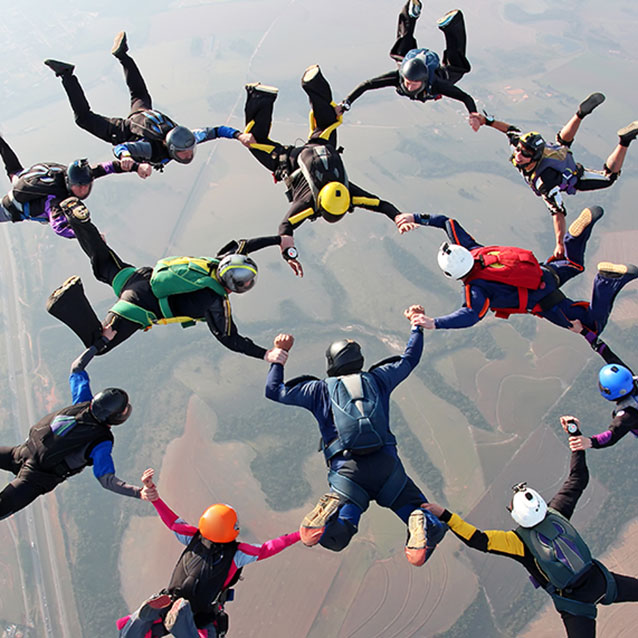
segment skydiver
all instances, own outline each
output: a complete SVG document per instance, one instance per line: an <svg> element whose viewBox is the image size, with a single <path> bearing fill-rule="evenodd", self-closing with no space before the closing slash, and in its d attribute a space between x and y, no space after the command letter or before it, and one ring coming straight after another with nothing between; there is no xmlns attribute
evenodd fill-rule
<svg viewBox="0 0 638 638"><path fill-rule="evenodd" d="M25 169L7 142L0 135L0 155L13 188L2 198L0 206L0 222L18 222L30 220L50 225L56 234L68 238L75 237L59 207L61 201L71 196L84 199L90 194L94 179L110 174L136 171L142 179L147 178L152 170L150 164L140 164L128 158L90 165L86 159L76 160L67 166L51 162L42 162Z"/></svg>
<svg viewBox="0 0 638 638"><path fill-rule="evenodd" d="M616 404L613 414L613 418L607 429L600 433L589 437L583 436L580 432L580 421L574 417L564 417L571 419L576 425L579 431L570 436L569 441L570 448L574 451L590 449L600 449L614 445L629 432L638 438L638 391L632 371L615 356L615 362L611 362L600 369L598 385L602 396L606 399Z"/></svg>
<svg viewBox="0 0 638 638"><path fill-rule="evenodd" d="M129 484L116 477L112 454L114 439L112 427L124 423L129 417L132 409L126 391L116 388L108 388L93 396L85 367L95 354L95 348L89 348L72 363L69 381L73 404L47 415L31 428L25 443L11 447L0 447L0 468L12 472L16 477L0 493L0 520L5 518L24 508L39 496L48 493L71 476L79 473L92 464L95 477L104 488L125 496L145 499L140 488Z"/></svg>
<svg viewBox="0 0 638 638"><path fill-rule="evenodd" d="M443 54L443 63L440 64L439 56L431 50L418 47L414 34L416 23L421 11L421 0L408 0L399 15L396 41L390 51L390 57L397 62L399 68L361 83L339 104L340 112L349 110L353 102L368 90L394 86L397 93L410 99L423 102L440 99L446 97L463 102L469 114L469 124L476 132L484 122L480 119L474 99L455 85L472 68L466 57L466 34L463 14L459 9L450 11L437 21L438 28L443 31L446 41L446 48Z"/></svg>
<svg viewBox="0 0 638 638"><path fill-rule="evenodd" d="M638 120L618 130L619 142L607 159L601 171L589 169L574 160L571 150L572 143L583 119L605 100L603 93L593 93L580 104L578 110L556 135L556 144L547 143L537 131L531 131L524 134L516 127L503 121L499 121L488 115L479 115L480 122L506 134L512 150L511 161L537 196L541 196L552 216L556 240L554 257L564 257L564 239L566 227L566 208L562 198L563 193L570 195L580 191L599 190L610 186L618 179L630 143L638 136Z"/></svg>
<svg viewBox="0 0 638 638"><path fill-rule="evenodd" d="M173 512L161 499L153 481L154 471L150 468L142 475L144 499L151 501L162 521L186 547L175 567L168 586L159 593L146 600L138 610L116 622L120 638L143 638L156 628L177 638L221 638L227 634L229 620L224 605L235 597L233 587L241 577L243 568L247 565L274 556L299 541L299 532L283 535L259 545L236 541L240 530L236 512L230 505L214 504L203 512L197 527L190 525ZM153 636L166 634L152 632Z"/></svg>
<svg viewBox="0 0 638 638"><path fill-rule="evenodd" d="M337 116L330 87L316 64L306 70L302 79L302 87L308 95L311 106L311 129L308 141L300 147L286 146L269 139L274 104L279 89L257 83L246 85L247 99L245 107L246 131L253 134L258 143L252 145L251 150L256 159L272 173L276 182L283 181L288 189L286 195L291 204L279 228L279 234L282 238L280 247L282 255L297 276L303 276L303 271L293 239L293 231L308 218L312 221L322 217L329 223L337 223L347 213L358 207L382 213L392 220L401 213L392 203L382 200L349 181L337 144L336 128L341 124L342 118Z"/></svg>
<svg viewBox="0 0 638 638"><path fill-rule="evenodd" d="M421 566L428 560L448 529L420 506L428 500L406 473L397 452L397 442L389 426L389 401L391 393L411 372L419 362L423 346L423 307L412 306L404 313L411 323L411 334L403 355L384 360L362 373L364 360L359 344L347 338L333 342L326 351L328 379L321 380L307 375L284 382L283 362L271 365L267 378L266 397L280 403L302 407L312 412L318 423L322 440L321 447L329 468L328 480L331 490L320 498L316 506L304 518L300 527L301 541L308 546L319 544L332 551L342 551L357 532L360 518L373 499L382 507L390 508L408 527L408 536L405 548L406 559L414 566ZM292 335L279 335L274 343L283 353L289 350L294 341Z"/></svg>
<svg viewBox="0 0 638 638"><path fill-rule="evenodd" d="M131 99L131 113L125 118L111 118L100 115L92 111L77 77L73 73L75 68L72 64L50 59L45 60L44 64L53 70L61 80L73 110L76 123L81 128L114 146L113 152L118 159L129 157L138 162L147 162L160 172L169 161L174 160L179 163L188 164L193 160L197 144L219 138L236 139L246 146L255 141L252 137L228 126L218 126L191 130L174 122L171 118L152 107L152 100L137 65L129 55L126 34L123 30L116 35L111 53L121 63Z"/></svg>
<svg viewBox="0 0 638 638"><path fill-rule="evenodd" d="M215 258L171 257L158 261L154 268L148 266L137 268L125 262L107 245L96 227L91 223L88 209L78 199L72 198L62 203L62 207L80 245L89 258L96 279L113 287L118 300L108 313L101 325L84 294L79 277L71 277L49 297L47 308L49 312L71 327L87 346L95 346L99 355L106 353L140 330L147 330L155 324L180 323L185 327L204 320L217 340L230 350L270 362L281 360L282 356L259 346L250 339L239 334L232 318L229 293L245 293L256 284L257 266L247 254L280 243L278 236L232 241L222 247Z"/></svg>
<svg viewBox="0 0 638 638"><path fill-rule="evenodd" d="M558 492L548 504L538 492L521 483L513 487L514 494L508 508L518 527L512 531L498 530L481 531L457 515L437 504L423 504L424 508L444 522L461 541L471 548L511 558L526 568L535 587L542 587L551 597L556 609L561 615L567 636L571 638L594 638L596 631L597 604L609 605L613 603L638 601L638 579L610 572L602 563L592 557L587 545L570 521L577 503L588 483L589 475L584 450L571 452L569 475ZM570 417L561 417L561 426L568 431Z"/></svg>
<svg viewBox="0 0 638 638"><path fill-rule="evenodd" d="M465 301L460 309L450 314L436 318L424 317L423 327L430 330L467 328L477 323L491 310L500 318L507 318L512 314L532 314L546 319L559 326L582 334L597 352L604 357L598 337L606 325L617 294L626 284L638 277L638 266L600 262L594 279L591 302L574 301L563 294L560 289L568 280L584 272L584 251L594 225L603 215L603 209L598 206L583 209L580 215L570 226L565 238L565 258L559 259L551 258L539 265L531 251L513 247L483 246L464 230L457 221L442 215L414 214L401 215L397 220L401 233L421 225L444 229L449 239L441 245L437 257L439 266L447 277L461 281L464 286Z"/></svg>

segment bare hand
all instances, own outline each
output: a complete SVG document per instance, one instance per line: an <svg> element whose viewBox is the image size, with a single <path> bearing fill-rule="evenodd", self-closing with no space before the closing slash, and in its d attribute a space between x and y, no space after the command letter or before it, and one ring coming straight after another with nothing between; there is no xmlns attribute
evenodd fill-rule
<svg viewBox="0 0 638 638"><path fill-rule="evenodd" d="M347 110L343 108L342 104L336 104L334 108L337 117L341 117L345 112Z"/></svg>
<svg viewBox="0 0 638 638"><path fill-rule="evenodd" d="M575 422L578 428L580 429L580 421L574 416L567 415L560 417L560 423L564 431L569 434L568 427L569 422Z"/></svg>
<svg viewBox="0 0 638 638"><path fill-rule="evenodd" d="M560 242L561 243L557 242L553 253L553 257L556 259L563 259L565 256L565 248L564 243Z"/></svg>
<svg viewBox="0 0 638 638"><path fill-rule="evenodd" d="M141 479L142 482L145 487L154 487L154 472L155 472L153 468L147 468L143 473Z"/></svg>
<svg viewBox="0 0 638 638"><path fill-rule="evenodd" d="M282 365L286 363L288 357L288 353L286 350L279 348L274 348L267 351L264 357L265 361L272 364L274 363L278 363Z"/></svg>
<svg viewBox="0 0 638 638"><path fill-rule="evenodd" d="M571 326L568 330L581 334L584 328L582 322L577 319L573 319L575 320L571 320Z"/></svg>
<svg viewBox="0 0 638 638"><path fill-rule="evenodd" d="M290 259L286 261L293 271L295 275L299 277L303 277L303 267L300 261L296 259Z"/></svg>
<svg viewBox="0 0 638 638"><path fill-rule="evenodd" d="M580 436L569 436L569 446L571 451L583 451L592 447L592 443L590 437Z"/></svg>
<svg viewBox="0 0 638 638"><path fill-rule="evenodd" d="M151 487L146 487L145 485L142 489L140 493L140 498L149 502L153 502L159 499L159 492L155 486Z"/></svg>
<svg viewBox="0 0 638 638"><path fill-rule="evenodd" d="M413 315L418 314L425 314L424 306L420 305L412 305L405 310L404 311L404 315L408 320L412 320Z"/></svg>
<svg viewBox="0 0 638 638"><path fill-rule="evenodd" d="M469 124L474 132L478 131L481 126L485 123L485 118L479 114L475 112L469 114L468 120Z"/></svg>
<svg viewBox="0 0 638 638"><path fill-rule="evenodd" d="M138 165L137 172L140 178L145 179L149 177L152 173L152 166L148 163L142 163Z"/></svg>
<svg viewBox="0 0 638 638"><path fill-rule="evenodd" d="M434 319L424 314L414 314L411 320L411 326L419 326L425 329L430 330L435 330L435 323Z"/></svg>
<svg viewBox="0 0 638 638"><path fill-rule="evenodd" d="M285 333L280 333L275 337L274 342L274 347L284 350L288 352L292 347L294 343L294 339L293 335Z"/></svg>
<svg viewBox="0 0 638 638"><path fill-rule="evenodd" d="M434 503L426 503L421 505L421 508L430 512L435 516L440 519L444 512L445 508L438 504Z"/></svg>
<svg viewBox="0 0 638 638"><path fill-rule="evenodd" d="M114 338L117 333L117 331L113 329L111 324L108 325L103 327L102 332L103 337L107 340L110 341Z"/></svg>
<svg viewBox="0 0 638 638"><path fill-rule="evenodd" d="M245 147L250 148L251 144L257 143L256 139L252 133L240 133L236 139Z"/></svg>
<svg viewBox="0 0 638 638"><path fill-rule="evenodd" d="M135 165L135 160L131 157L129 156L125 156L127 157L122 157L120 160L120 166L123 172L130 172L133 168L134 163Z"/></svg>
<svg viewBox="0 0 638 638"><path fill-rule="evenodd" d="M409 213L401 213L394 218L394 222L399 229L402 224L408 223L411 224L415 222L414 214Z"/></svg>

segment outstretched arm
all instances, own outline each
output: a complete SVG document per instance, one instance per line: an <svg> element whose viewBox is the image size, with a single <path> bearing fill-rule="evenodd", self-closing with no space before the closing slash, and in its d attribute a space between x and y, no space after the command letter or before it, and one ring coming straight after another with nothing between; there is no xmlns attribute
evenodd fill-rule
<svg viewBox="0 0 638 638"><path fill-rule="evenodd" d="M111 441L105 441L96 445L89 455L93 462L93 471L96 478L104 488L121 495L136 498L141 498L141 488L131 485L120 479L115 474L115 468L111 454L113 445Z"/></svg>
<svg viewBox="0 0 638 638"><path fill-rule="evenodd" d="M349 189L351 197L351 202L353 207L358 207L375 212L381 213L393 221L401 212L390 202L381 199L358 186L350 181Z"/></svg>
<svg viewBox="0 0 638 638"><path fill-rule="evenodd" d="M283 238L279 235L273 236L265 236L248 239L232 240L222 247L217 253L217 257L221 258L230 254L249 254L271 246L279 246Z"/></svg>
<svg viewBox="0 0 638 638"><path fill-rule="evenodd" d="M589 479L589 474L586 462L586 452L582 451L572 451L570 461L570 471L567 478L558 492L549 503L549 506L561 513L566 518L570 519L577 503L584 490L587 486Z"/></svg>
<svg viewBox="0 0 638 638"><path fill-rule="evenodd" d="M398 86L399 80L399 73L395 70L376 77L372 78L361 83L352 91L350 93L341 104L348 110L353 102L361 96L365 91L381 88Z"/></svg>
<svg viewBox="0 0 638 638"><path fill-rule="evenodd" d="M298 531L290 534L286 534L271 540L267 541L260 546L240 542L234 559L238 569L250 563L265 559L275 555L294 544L300 540L300 535Z"/></svg>

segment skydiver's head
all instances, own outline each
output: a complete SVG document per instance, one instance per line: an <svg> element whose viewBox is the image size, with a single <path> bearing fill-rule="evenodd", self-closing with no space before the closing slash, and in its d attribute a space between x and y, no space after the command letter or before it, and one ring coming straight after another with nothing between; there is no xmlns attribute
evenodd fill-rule
<svg viewBox="0 0 638 638"><path fill-rule="evenodd" d="M335 223L341 220L346 212L350 209L351 201L350 193L347 187L342 182L334 181L323 186L319 192L317 198L317 202L318 210L324 219L330 223Z"/></svg>
<svg viewBox="0 0 638 638"><path fill-rule="evenodd" d="M434 52L427 49L413 49L404 58L399 68L399 76L402 87L412 98L429 87L427 86L433 81L435 70L439 67L440 63L438 55Z"/></svg>
<svg viewBox="0 0 638 638"><path fill-rule="evenodd" d="M514 150L513 155L514 161L516 165L521 167L530 166L540 160L546 145L545 141L541 135L535 131L531 131L521 136Z"/></svg>
<svg viewBox="0 0 638 638"><path fill-rule="evenodd" d="M198 526L198 530L203 537L214 543L228 543L234 541L237 537L239 533L239 525L236 511L231 506L224 504L214 504L207 509L200 518Z"/></svg>
<svg viewBox="0 0 638 638"><path fill-rule="evenodd" d="M603 397L611 401L617 401L621 400L634 391L635 387L634 377L629 369L622 365L616 364L610 364L602 367L599 373L599 389Z"/></svg>
<svg viewBox="0 0 638 638"><path fill-rule="evenodd" d="M443 242L440 247L437 256L437 261L439 266L446 276L452 279L461 279L470 273L474 265L474 258L469 250L459 245L447 242Z"/></svg>
<svg viewBox="0 0 638 638"><path fill-rule="evenodd" d="M327 367L327 374L331 377L358 373L362 370L364 362L364 358L362 354L360 345L353 340L347 339L342 339L331 344L326 351Z"/></svg>
<svg viewBox="0 0 638 638"><path fill-rule="evenodd" d="M130 416L132 409L128 395L124 390L117 388L107 388L94 396L90 404L90 411L97 421L105 425L118 425L124 423Z"/></svg>
<svg viewBox="0 0 638 638"><path fill-rule="evenodd" d="M92 188L93 178L90 166L87 159L85 158L72 162L67 168L65 178L66 185L69 192L79 199L85 199L90 193Z"/></svg>
<svg viewBox="0 0 638 638"><path fill-rule="evenodd" d="M258 269L256 264L250 257L240 254L232 254L223 258L219 263L217 267L217 278L228 291L238 293L243 293L248 291L254 287L257 279Z"/></svg>
<svg viewBox="0 0 638 638"><path fill-rule="evenodd" d="M514 493L507 509L509 510L512 517L517 524L525 528L530 528L540 523L545 517L547 513L547 504L539 493L532 489L527 487L527 483L523 482L511 487Z"/></svg>
<svg viewBox="0 0 638 638"><path fill-rule="evenodd" d="M188 164L193 160L196 148L196 140L194 135L191 130L183 126L177 126L170 130L166 137L165 142L169 156L176 161L183 164Z"/></svg>

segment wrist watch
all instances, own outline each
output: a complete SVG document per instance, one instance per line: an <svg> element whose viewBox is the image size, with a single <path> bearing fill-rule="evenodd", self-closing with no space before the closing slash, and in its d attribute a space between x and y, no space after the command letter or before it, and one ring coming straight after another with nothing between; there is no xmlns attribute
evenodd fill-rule
<svg viewBox="0 0 638 638"><path fill-rule="evenodd" d="M291 246L282 251L282 256L286 261L295 260L297 259L299 255L298 251L295 246Z"/></svg>
<svg viewBox="0 0 638 638"><path fill-rule="evenodd" d="M492 126L495 120L495 118L493 115L489 115L487 112L483 111L483 115L485 119L485 125L490 126Z"/></svg>

